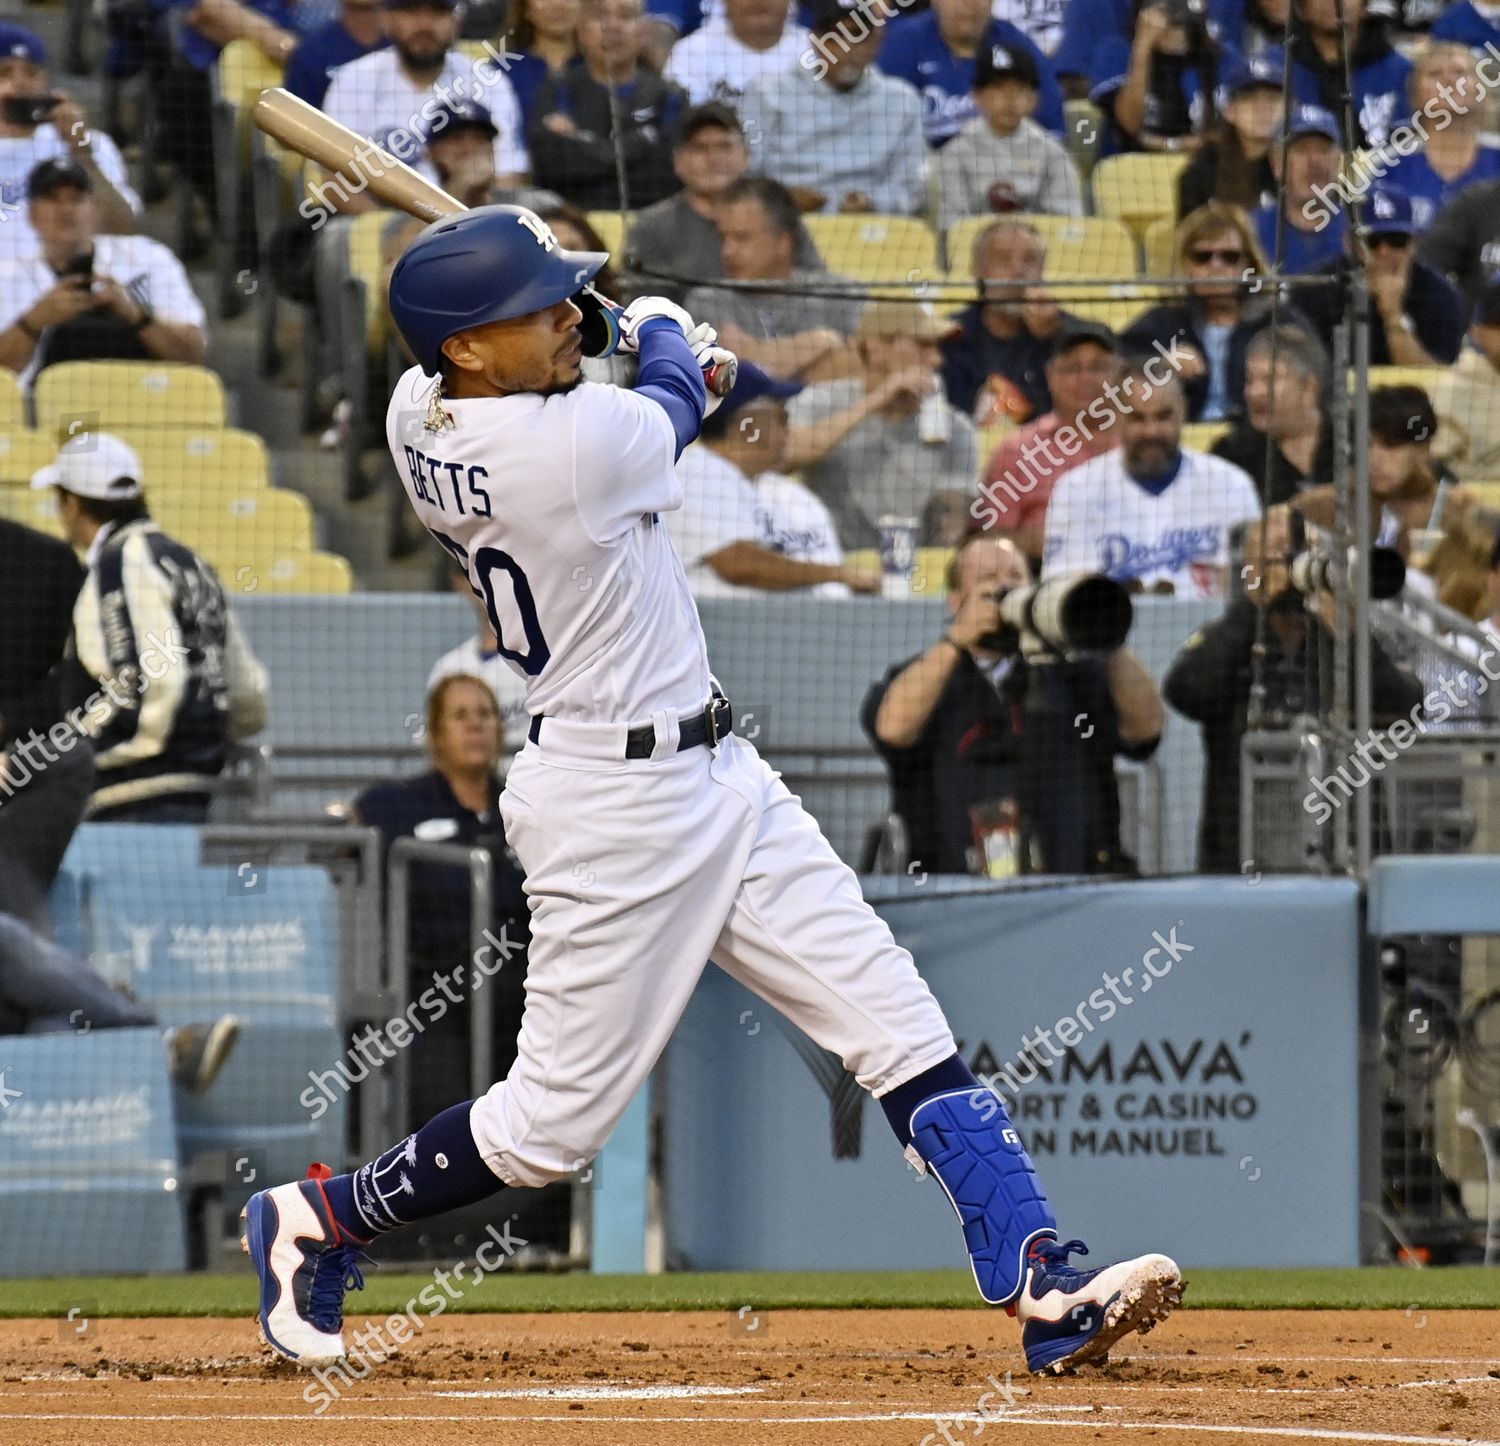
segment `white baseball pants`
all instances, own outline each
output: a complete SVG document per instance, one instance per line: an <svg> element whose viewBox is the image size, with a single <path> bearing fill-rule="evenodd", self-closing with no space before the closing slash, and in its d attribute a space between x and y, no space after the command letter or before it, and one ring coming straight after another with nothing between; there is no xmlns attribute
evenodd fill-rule
<svg viewBox="0 0 1500 1446"><path fill-rule="evenodd" d="M508 1076L476 1102L470 1120L480 1155L508 1185L538 1186L572 1173L600 1150L655 1064L710 959L841 1059L877 1097L954 1054L955 1044L945 1018L910 957L863 899L854 873L838 858L815 824L750 744L733 737L677 753L677 720L658 714L656 757L626 761L623 727L543 722L540 743L526 745L513 764L501 802L507 838L524 867L533 927L518 1057Z"/></svg>

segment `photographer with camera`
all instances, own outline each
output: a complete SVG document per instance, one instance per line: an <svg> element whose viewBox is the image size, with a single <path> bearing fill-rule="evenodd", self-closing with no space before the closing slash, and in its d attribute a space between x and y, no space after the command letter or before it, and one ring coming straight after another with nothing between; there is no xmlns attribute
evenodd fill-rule
<svg viewBox="0 0 1500 1446"><path fill-rule="evenodd" d="M1230 602L1221 617L1193 634L1174 659L1162 686L1168 704L1201 726L1205 761L1197 866L1204 873L1240 873L1241 742L1247 729L1250 700L1257 677L1265 691L1259 727L1283 727L1299 716L1318 716L1325 707L1324 690L1331 678L1335 599L1325 585L1329 571L1338 564L1325 553L1308 553L1302 517L1287 504L1268 508L1264 524L1254 520L1243 527L1244 592ZM1392 660L1374 634L1371 638L1372 708L1377 723L1412 714L1424 697L1421 683ZM1372 568L1372 595L1400 590L1400 559L1386 551ZM1257 669L1257 634L1263 617L1265 651Z"/></svg>
<svg viewBox="0 0 1500 1446"><path fill-rule="evenodd" d="M135 231L142 203L128 184L125 163L115 142L101 130L92 127L84 110L65 92L50 87L46 49L39 37L20 25L0 21L0 260L34 257L41 244L26 214L27 180L38 165L49 160L71 162L88 176L97 197L100 230L128 234Z"/></svg>
<svg viewBox="0 0 1500 1446"><path fill-rule="evenodd" d="M205 355L204 312L178 259L165 247L148 237L101 235L89 173L69 160L42 162L28 179L28 215L42 246L32 258L0 261L0 366L19 372L28 387L41 368L60 361L118 358L201 363Z"/></svg>
<svg viewBox="0 0 1500 1446"><path fill-rule="evenodd" d="M1123 642L1131 611L1122 592L1097 576L1069 580L1044 607L1023 556L1010 540L976 532L966 539L949 566L949 627L931 648L895 668L866 694L860 720L890 769L896 812L905 824L912 862L933 873L1130 873L1135 869L1121 847L1114 755L1149 758L1160 737L1164 712L1156 686Z"/></svg>
<svg viewBox="0 0 1500 1446"><path fill-rule="evenodd" d="M1221 48L1207 26L1207 0L1166 0L1139 9L1130 42L1112 36L1100 42L1093 52L1091 73L1094 83L1089 98L1102 108L1111 123L1102 154L1131 150L1190 152L1202 145L1215 118L1214 95L1221 72L1242 63L1234 53Z"/></svg>

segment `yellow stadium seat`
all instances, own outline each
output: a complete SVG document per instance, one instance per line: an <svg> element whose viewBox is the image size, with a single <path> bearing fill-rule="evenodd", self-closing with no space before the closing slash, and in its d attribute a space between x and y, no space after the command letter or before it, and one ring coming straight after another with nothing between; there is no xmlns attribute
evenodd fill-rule
<svg viewBox="0 0 1500 1446"><path fill-rule="evenodd" d="M26 422L25 398L15 373L5 368L0 368L0 428L24 426Z"/></svg>
<svg viewBox="0 0 1500 1446"><path fill-rule="evenodd" d="M190 488L211 481L217 485L231 483L248 490L270 486L270 461L264 441L254 433L235 428L225 427L199 430L118 428L115 433L139 454L145 473L144 482L149 496L156 495L163 487Z"/></svg>
<svg viewBox="0 0 1500 1446"><path fill-rule="evenodd" d="M1158 296L1125 287L1113 287L1086 293L1057 293L1058 303L1083 319L1104 325L1118 334L1124 331L1161 300Z"/></svg>
<svg viewBox="0 0 1500 1446"><path fill-rule="evenodd" d="M938 264L936 238L927 224L914 218L882 215L807 215L804 220L829 272L860 281L903 281L912 285L941 279L943 273Z"/></svg>
<svg viewBox="0 0 1500 1446"><path fill-rule="evenodd" d="M1490 480L1465 484L1465 490L1473 493L1479 505L1494 511L1500 511L1500 481Z"/></svg>
<svg viewBox="0 0 1500 1446"><path fill-rule="evenodd" d="M313 513L305 497L288 490L275 488L224 493L174 492L151 503L152 512L163 529L196 550L203 552L224 575L224 563L234 563L224 580L233 577L236 569L263 557L281 553L309 552L313 550Z"/></svg>
<svg viewBox="0 0 1500 1446"><path fill-rule="evenodd" d="M1144 232L1145 276L1156 278L1171 278L1178 270L1175 254L1174 240L1177 224L1175 218L1163 217L1150 223Z"/></svg>
<svg viewBox="0 0 1500 1446"><path fill-rule="evenodd" d="M24 524L54 537L62 538L63 530L57 506L56 495L53 491L33 491L29 487L0 487L0 517Z"/></svg>
<svg viewBox="0 0 1500 1446"><path fill-rule="evenodd" d="M42 434L20 427L0 429L0 486L27 486L35 472L52 461L56 454L56 446Z"/></svg>
<svg viewBox="0 0 1500 1446"><path fill-rule="evenodd" d="M238 580L239 591L246 593L344 595L354 591L355 579L349 563L342 556L319 551L306 552L282 552L252 563L248 574Z"/></svg>
<svg viewBox="0 0 1500 1446"><path fill-rule="evenodd" d="M391 212L378 210L357 215L348 229L349 274L365 283L365 332L368 349L372 355L383 355L389 333L389 320L386 302L385 269L382 254L382 240L385 229L392 219Z"/></svg>
<svg viewBox="0 0 1500 1446"><path fill-rule="evenodd" d="M235 39L228 42L220 53L217 64L217 83L220 97L245 113L265 88L282 85L284 76L282 67L269 59L257 45L246 39Z"/></svg>
<svg viewBox="0 0 1500 1446"><path fill-rule="evenodd" d="M587 219L599 235L605 248L617 262L623 257L626 230L633 219L633 213L627 213L623 219L619 211L593 211L588 213Z"/></svg>
<svg viewBox="0 0 1500 1446"><path fill-rule="evenodd" d="M972 274L970 257L975 238L997 220L1024 222L1034 228L1041 236L1047 252L1046 273L1049 277L1090 278L1119 282L1140 275L1136 239L1122 222L1111 218L1087 217L1075 218L1034 214L970 217L949 227L945 244L950 276Z"/></svg>
<svg viewBox="0 0 1500 1446"><path fill-rule="evenodd" d="M1185 425L1182 432L1182 445L1188 450L1200 452L1210 452L1215 444L1230 431L1230 424L1226 422L1208 422Z"/></svg>
<svg viewBox="0 0 1500 1446"><path fill-rule="evenodd" d="M910 594L913 598L941 597L946 595L946 571L955 550L950 547L922 547L917 550ZM846 565L862 572L881 572L881 558L878 549L862 549L846 553L844 559Z"/></svg>
<svg viewBox="0 0 1500 1446"><path fill-rule="evenodd" d="M142 361L62 362L43 370L37 378L34 391L38 429L63 439L76 431L134 427L222 428L226 420L224 387L217 374L203 366Z"/></svg>
<svg viewBox="0 0 1500 1446"><path fill-rule="evenodd" d="M1152 220L1175 216L1177 211L1177 181L1189 158L1183 153L1125 153L1108 157L1099 162L1091 176L1095 214L1104 217L1114 217L1124 222L1141 238Z"/></svg>
<svg viewBox="0 0 1500 1446"><path fill-rule="evenodd" d="M1430 368L1395 366L1371 366L1369 370L1369 387L1371 391L1381 387L1412 385L1420 387L1431 397L1435 386L1446 373L1446 369L1438 367ZM1351 370L1351 386L1353 383L1353 374Z"/></svg>

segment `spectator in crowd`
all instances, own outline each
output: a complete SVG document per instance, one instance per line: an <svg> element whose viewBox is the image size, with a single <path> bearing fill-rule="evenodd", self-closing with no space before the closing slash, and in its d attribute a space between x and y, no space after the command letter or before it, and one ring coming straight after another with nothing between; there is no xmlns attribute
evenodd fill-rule
<svg viewBox="0 0 1500 1446"><path fill-rule="evenodd" d="M1114 754L1143 759L1155 751L1164 715L1155 685L1127 647L1103 657L1034 663L1022 653L1018 633L1001 621L1000 599L1031 581L1025 559L1009 540L978 533L965 541L949 566L947 627L938 641L872 686L861 708L861 722L890 769L895 811L904 823L913 866L932 873L1027 874L1045 872L1129 873L1135 870L1122 847ZM1093 725L1084 738L1073 722L1082 712ZM1043 757L1058 766L1040 768Z"/></svg>
<svg viewBox="0 0 1500 1446"><path fill-rule="evenodd" d="M1282 72L1260 60L1240 61L1225 69L1219 93L1223 96L1223 123L1210 133L1178 178L1178 219L1212 201L1233 205L1254 215L1266 202L1274 202L1277 184L1271 160L1272 143L1283 107Z"/></svg>
<svg viewBox="0 0 1500 1446"><path fill-rule="evenodd" d="M0 261L0 365L19 373L27 386L43 367L62 361L119 358L201 363L205 355L204 312L180 262L165 246L145 236L100 235L91 174L71 160L57 160L40 163L29 179L27 217L40 242L40 251L30 258Z"/></svg>
<svg viewBox="0 0 1500 1446"><path fill-rule="evenodd" d="M659 70L664 70L671 53L677 42L697 31L706 20L720 8L721 0L650 0L642 25L642 55L645 60Z"/></svg>
<svg viewBox="0 0 1500 1446"><path fill-rule="evenodd" d="M1367 12L1365 0L1293 0L1295 15L1292 46L1292 96L1295 104L1321 106L1342 121L1346 90L1352 92L1355 134L1340 137L1348 150L1386 145L1393 127L1406 121L1411 65L1391 44L1386 19ZM1280 69L1285 54L1278 44L1263 53L1268 63ZM1346 80L1344 68L1345 31L1353 74Z"/></svg>
<svg viewBox="0 0 1500 1446"><path fill-rule="evenodd" d="M552 191L533 186L501 185L495 171L495 142L499 133L490 112L476 101L454 100L444 102L421 121L421 133L426 146L426 160L443 188L470 208L492 204L521 205L535 211L561 204L563 199Z"/></svg>
<svg viewBox="0 0 1500 1446"><path fill-rule="evenodd" d="M79 665L74 693L93 699L85 725L95 750L98 775L89 817L111 822L202 822L230 746L264 728L267 716L267 675L246 644L214 571L187 547L162 532L147 513L140 460L124 442L106 433L80 432L63 445L56 460L33 476L31 487L55 492L66 538L89 558L87 576L74 609L71 653Z"/></svg>
<svg viewBox="0 0 1500 1446"><path fill-rule="evenodd" d="M1204 142L1214 112L1213 97L1220 75L1233 71L1241 62L1236 54L1224 51L1200 18L1177 19L1165 3L1144 5L1138 12L1130 41L1108 36L1096 44L1090 61L1094 84L1089 96L1103 111L1110 125L1102 146L1105 153L1126 150L1192 152Z"/></svg>
<svg viewBox="0 0 1500 1446"><path fill-rule="evenodd" d="M95 774L92 750L72 723L57 714L42 733L12 728L0 752L0 1034L76 1032L157 1026L155 1016L52 940L49 896L72 838L89 800ZM203 1094L218 1076L238 1037L240 1023L232 1014L163 1030L173 1082L192 1094Z"/></svg>
<svg viewBox="0 0 1500 1446"><path fill-rule="evenodd" d="M285 67L283 87L309 104L321 108L334 72L338 68L388 45L389 41L382 23L380 0L340 0L338 15L306 33L297 45Z"/></svg>
<svg viewBox="0 0 1500 1446"><path fill-rule="evenodd" d="M151 76L158 114L170 120L160 127L159 142L162 157L175 165L188 182L205 215L212 216L216 205L215 162L212 140L213 69L224 46L237 38L250 42L275 66L286 67L300 43L302 21L296 0L146 0L157 17L176 16L180 23L172 26L173 50L171 61ZM212 234L205 221L196 234L194 249L207 244Z"/></svg>
<svg viewBox="0 0 1500 1446"><path fill-rule="evenodd" d="M873 0L846 9L835 0L817 0L810 41L814 62L753 81L742 94L741 115L755 169L786 184L802 211L915 215L926 207L926 146L923 138L921 98L910 85L879 73L874 63L883 41L884 16L873 10Z"/></svg>
<svg viewBox="0 0 1500 1446"><path fill-rule="evenodd" d="M530 718L525 702L526 689L525 680L509 666L504 657L484 600L474 592L466 571L450 565L448 574L452 591L473 607L477 627L470 636L440 657L432 667L426 683L426 695L430 696L444 679L458 675L477 678L489 688L499 708L502 737L523 737Z"/></svg>
<svg viewBox="0 0 1500 1446"><path fill-rule="evenodd" d="M767 283L767 289L739 291L713 286L694 288L684 302L691 315L713 319L721 344L780 378L806 377L820 367L842 367L847 340L858 321L858 301L837 296L803 294L808 288L826 287L840 280L820 268L808 270L796 264L802 215L791 193L779 183L763 176L745 175L724 189L715 215L725 278L731 281Z"/></svg>
<svg viewBox="0 0 1500 1446"><path fill-rule="evenodd" d="M744 363L732 392L705 422L697 442L684 450L676 466L684 497L682 508L663 515L695 596L729 596L807 588L826 596L848 596L850 592L879 592L882 577L846 566L834 523L826 508L804 486L783 475L787 437L786 399L802 390L797 383L778 382L753 364Z"/></svg>
<svg viewBox="0 0 1500 1446"><path fill-rule="evenodd" d="M1291 0L1247 0L1244 9L1244 26L1238 45L1245 55L1258 57L1270 47L1281 44L1285 36Z"/></svg>
<svg viewBox="0 0 1500 1446"><path fill-rule="evenodd" d="M1224 596L1230 530L1238 523L1259 515L1260 507L1251 477L1223 459L1181 448L1181 435L1187 412L1183 385L1159 357L1126 363L1119 388L1127 403L1118 424L1122 446L1067 472L1055 485L1047 513L1044 576L1085 571L1100 572L1135 590L1201 598Z"/></svg>
<svg viewBox="0 0 1500 1446"><path fill-rule="evenodd" d="M1469 186L1500 179L1500 150L1481 143L1484 89L1478 77L1475 57L1463 44L1439 43L1428 46L1415 60L1410 76L1410 97L1413 113L1421 123L1423 135L1420 147L1405 155L1388 146L1382 183L1411 197L1415 224L1419 233L1428 229L1440 210Z"/></svg>
<svg viewBox="0 0 1500 1446"><path fill-rule="evenodd" d="M1085 321L1064 325L1055 336L1046 372L1053 409L1002 439L989 460L974 513L981 527L1011 536L1030 563L1039 565L1043 557L1048 500L1058 479L1073 468L1119 445L1118 412L1109 391L1120 370L1120 344L1107 328ZM1058 433L1070 428L1069 446L1060 445Z"/></svg>
<svg viewBox="0 0 1500 1446"><path fill-rule="evenodd" d="M1369 335L1370 364L1431 367L1453 363L1461 350L1465 327L1465 308L1460 294L1450 281L1415 258L1415 222L1411 200L1400 192L1378 185L1370 190L1362 212L1364 267L1371 299ZM1331 352L1334 333L1346 310L1344 286L1324 286L1303 291L1302 310ZM1317 274L1345 279L1355 263L1346 254L1318 268ZM1353 245L1346 236L1346 250Z"/></svg>
<svg viewBox="0 0 1500 1446"><path fill-rule="evenodd" d="M1005 418L1020 423L1047 412L1052 407L1044 370L1053 341L1063 327L1080 319L1063 310L1041 284L1047 255L1041 236L1033 226L1023 220L998 220L980 231L971 247L971 269L981 296L956 316L956 333L942 345L945 390L951 403L984 427ZM990 283L1028 283L1024 286L989 287Z"/></svg>
<svg viewBox="0 0 1500 1446"><path fill-rule="evenodd" d="M1337 120L1323 107L1297 105L1285 129L1278 123L1270 154L1273 177L1284 184L1279 191L1280 214L1276 197L1262 202L1254 214L1256 232L1265 258L1280 257L1280 270L1291 275L1306 275L1341 255L1349 223L1337 193L1342 158ZM1278 252L1278 214L1285 216ZM1287 143L1283 167L1283 134Z"/></svg>
<svg viewBox="0 0 1500 1446"><path fill-rule="evenodd" d="M667 79L682 88L695 106L713 100L736 106L748 84L762 76L786 73L796 68L809 40L808 32L790 16L790 0L724 0L722 11L692 34L676 42L664 71Z"/></svg>
<svg viewBox="0 0 1500 1446"><path fill-rule="evenodd" d="M921 95L925 138L930 148L941 149L968 123L979 115L974 89L976 65L979 55L994 45L1029 56L1036 69L1038 96L1033 119L1045 130L1060 135L1064 128L1063 97L1051 64L1036 43L1023 32L1024 18L1018 14L1014 24L992 11L990 0L935 0L930 10L890 21L879 56L879 68L885 75L908 82Z"/></svg>
<svg viewBox="0 0 1500 1446"><path fill-rule="evenodd" d="M1286 502L1306 487L1327 481L1333 474L1333 433L1328 421L1329 360L1318 339L1298 326L1283 324L1258 331L1247 346L1245 360L1244 416L1213 447L1212 452L1255 478L1264 505Z"/></svg>
<svg viewBox="0 0 1500 1446"><path fill-rule="evenodd" d="M559 77L578 56L577 25L580 14L580 0L510 0L504 39L507 52L514 56L507 72L518 100L522 116L527 119L536 114L536 100L543 84L549 79Z"/></svg>
<svg viewBox="0 0 1500 1446"><path fill-rule="evenodd" d="M1177 273L1191 278L1184 301L1159 304L1139 318L1123 333L1126 346L1144 353L1160 349L1182 376L1191 421L1217 421L1236 417L1243 405L1246 349L1250 341L1271 319L1271 298L1261 292L1260 278L1266 267L1248 217L1236 207L1214 201L1187 216L1178 227L1174 242ZM1283 319L1292 320L1290 306L1282 306Z"/></svg>
<svg viewBox="0 0 1500 1446"><path fill-rule="evenodd" d="M384 30L391 44L335 69L322 106L331 118L387 149L397 158L422 169L420 124L425 106L429 111L449 95L481 102L496 125L495 170L501 186L521 185L530 169L519 106L509 80L495 60L476 62L456 47L458 32L457 0L382 0ZM336 176L310 188L323 207L350 215L377 208L377 203L358 176L351 185Z"/></svg>
<svg viewBox="0 0 1500 1446"><path fill-rule="evenodd" d="M1479 296L1468 333L1470 345L1462 351L1455 365L1436 380L1430 397L1439 423L1444 460L1462 482L1481 482L1500 478L1500 283L1491 283Z"/></svg>
<svg viewBox="0 0 1500 1446"><path fill-rule="evenodd" d="M939 231L944 231L964 217L992 212L1020 212L1078 216L1083 214L1082 187L1076 168L1064 145L1031 119L1038 96L1038 71L1030 52L991 43L981 51L975 66L974 98L981 114L965 124L936 160L933 166Z"/></svg>
<svg viewBox="0 0 1500 1446"><path fill-rule="evenodd" d="M484 924L491 933L490 955L483 961L471 958L470 921L472 902L467 868L415 861L409 867L411 935L408 946L411 985L424 988L432 975L460 967L461 1000L413 1038L408 1104L413 1120L469 1097L471 1011L476 1001L492 1009L494 1065L501 1078L514 1060L524 998L525 960L529 913L523 889L524 873L507 843L499 805L503 784L496 769L504 743L498 703L486 683L476 675L452 674L440 681L425 700L425 737L431 768L415 778L376 783L360 794L352 806L356 822L379 829L386 852L396 840L407 837L485 850L492 863L492 915Z"/></svg>
<svg viewBox="0 0 1500 1446"><path fill-rule="evenodd" d="M672 134L685 103L682 92L639 60L642 0L583 0L577 30L580 56L559 75L548 79L540 88L528 127L536 180L585 210L649 206L679 188L664 139Z"/></svg>
<svg viewBox="0 0 1500 1446"><path fill-rule="evenodd" d="M833 514L843 544L855 549L879 546L882 515L921 517L934 498L948 493L956 506L967 507L978 475L978 443L971 423L944 397L939 342L951 330L924 304L876 300L866 305L856 332L861 375L806 387L789 405L791 426L785 468L800 473Z"/></svg>
<svg viewBox="0 0 1500 1446"><path fill-rule="evenodd" d="M1476 303L1491 283L1500 279L1500 181L1480 182L1455 195L1439 212L1433 223L1418 239L1418 260L1455 283L1470 304Z"/></svg>
<svg viewBox="0 0 1500 1446"><path fill-rule="evenodd" d="M1429 34L1432 41L1455 42L1473 51L1482 51L1490 43L1500 48L1500 20L1487 0L1458 0L1440 7L1441 12L1431 25Z"/></svg>
<svg viewBox="0 0 1500 1446"><path fill-rule="evenodd" d="M112 137L92 125L87 114L69 95L50 87L46 49L38 36L20 26L0 20L0 223L0 260L32 258L41 245L26 213L28 180L43 161L68 161L85 172L97 196L100 229L117 233L134 232L142 203L128 184L124 160Z"/></svg>
<svg viewBox="0 0 1500 1446"><path fill-rule="evenodd" d="M643 288L681 301L689 288L721 279L725 273L717 221L719 204L726 191L747 172L748 151L736 112L723 102L711 101L687 110L674 137L673 168L683 189L639 213L631 224L625 248L628 265L641 271ZM821 270L821 258L804 224L799 220L792 266L807 271Z"/></svg>
<svg viewBox="0 0 1500 1446"><path fill-rule="evenodd" d="M1423 388L1404 384L1376 388L1370 395L1369 487L1372 499L1372 542L1397 550L1408 563L1406 589L1422 593L1467 616L1476 617L1483 601L1487 560L1496 532L1495 518L1482 513L1473 494L1458 483L1437 454L1438 417ZM1304 490L1292 504L1306 520L1329 532L1335 526L1337 501L1331 485Z"/></svg>
<svg viewBox="0 0 1500 1446"><path fill-rule="evenodd" d="M1136 0L1067 0L1063 19L1064 31L1061 43L1050 54L1068 98L1086 98L1094 83L1096 53L1102 45L1118 54L1121 47L1129 52L1140 7ZM1240 50L1247 0L1209 0L1206 13L1210 28L1222 44Z"/></svg>
<svg viewBox="0 0 1500 1446"><path fill-rule="evenodd" d="M71 631L72 610L85 575L69 545L10 520L0 518L0 557L6 560L0 570L0 616L7 624L0 632L0 746L7 738L45 732L61 715L61 702L52 685Z"/></svg>
<svg viewBox="0 0 1500 1446"><path fill-rule="evenodd" d="M1300 520L1284 505L1269 510L1264 527L1255 523L1244 528L1245 587L1218 619L1194 633L1175 658L1165 678L1163 692L1170 707L1201 726L1205 759L1198 843L1198 868L1205 873L1240 873L1241 743L1249 722L1250 699L1257 684L1264 689L1259 727L1286 726L1299 717L1323 715L1332 678L1333 629L1336 625L1332 593L1322 592L1306 600L1290 586L1289 562L1304 547ZM1424 696L1421 684L1389 658L1376 635L1371 637L1372 699L1377 724L1412 715Z"/></svg>

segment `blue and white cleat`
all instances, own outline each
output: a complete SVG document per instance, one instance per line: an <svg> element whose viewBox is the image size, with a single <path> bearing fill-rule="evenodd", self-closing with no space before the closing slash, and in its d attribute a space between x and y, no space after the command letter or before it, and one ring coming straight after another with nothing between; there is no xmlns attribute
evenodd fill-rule
<svg viewBox="0 0 1500 1446"><path fill-rule="evenodd" d="M1027 1281L1015 1305L1028 1367L1035 1374L1061 1374L1087 1362L1103 1363L1113 1343L1129 1333L1150 1331L1180 1303L1185 1286L1176 1263L1164 1255L1150 1254L1093 1270L1078 1270L1068 1263L1069 1253L1088 1254L1083 1241L1035 1241L1027 1256Z"/></svg>
<svg viewBox="0 0 1500 1446"><path fill-rule="evenodd" d="M313 1164L306 1179L253 1194L240 1216L246 1227L240 1245L251 1257L260 1280L259 1322L264 1339L276 1352L306 1368L342 1359L346 1354L342 1334L345 1290L364 1288L358 1262L368 1258L342 1235L328 1204L322 1182L332 1174L326 1165Z"/></svg>

